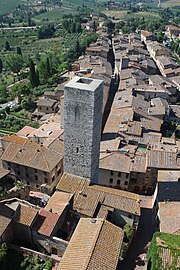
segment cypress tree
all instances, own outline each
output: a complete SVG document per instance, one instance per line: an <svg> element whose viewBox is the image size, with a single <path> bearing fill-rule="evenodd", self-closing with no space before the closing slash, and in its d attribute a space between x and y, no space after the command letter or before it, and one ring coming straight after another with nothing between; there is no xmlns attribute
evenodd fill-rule
<svg viewBox="0 0 180 270"><path fill-rule="evenodd" d="M10 45L8 41L6 41L5 46L5 50L10 51L11 47L10 49Z"/></svg>
<svg viewBox="0 0 180 270"><path fill-rule="evenodd" d="M22 55L22 52L20 47L17 47L17 54Z"/></svg>
<svg viewBox="0 0 180 270"><path fill-rule="evenodd" d="M36 74L34 62L31 60L30 61L30 82L33 88L34 87L35 87L39 85L39 77L38 79Z"/></svg>
<svg viewBox="0 0 180 270"><path fill-rule="evenodd" d="M0 57L0 73L2 73L3 67L2 59Z"/></svg>

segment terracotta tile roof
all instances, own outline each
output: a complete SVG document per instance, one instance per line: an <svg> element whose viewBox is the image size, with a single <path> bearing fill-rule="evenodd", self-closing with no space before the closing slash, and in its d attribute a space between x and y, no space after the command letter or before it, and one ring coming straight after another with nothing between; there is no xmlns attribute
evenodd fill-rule
<svg viewBox="0 0 180 270"><path fill-rule="evenodd" d="M133 161L131 168L131 171L136 172L140 172L145 173L147 168L146 159L146 155L135 155L134 159L134 163Z"/></svg>
<svg viewBox="0 0 180 270"><path fill-rule="evenodd" d="M87 268L87 270L99 269L104 270L108 269L109 270L115 270L117 266L120 252L123 239L123 232L121 229L107 221L104 221L103 225L100 232L99 237L97 241Z"/></svg>
<svg viewBox="0 0 180 270"><path fill-rule="evenodd" d="M64 143L61 139L57 138L58 139L53 140L47 147L52 150L62 155L64 155Z"/></svg>
<svg viewBox="0 0 180 270"><path fill-rule="evenodd" d="M146 30L142 31L141 30L141 34L144 36L150 36L154 35L150 32Z"/></svg>
<svg viewBox="0 0 180 270"><path fill-rule="evenodd" d="M37 130L35 128L28 126L26 126L24 127L16 133L18 136L22 137L26 137L34 131Z"/></svg>
<svg viewBox="0 0 180 270"><path fill-rule="evenodd" d="M171 234L180 229L180 202L161 202L157 205L159 206L159 210L160 226L160 231L165 233L169 233Z"/></svg>
<svg viewBox="0 0 180 270"><path fill-rule="evenodd" d="M128 123L128 128L126 133L132 135L141 136L142 132L142 123L137 121L133 121Z"/></svg>
<svg viewBox="0 0 180 270"><path fill-rule="evenodd" d="M32 225L34 221L37 216L38 212L37 210L31 207L26 206L21 204L20 203L16 211L15 216L15 220L20 223L24 225L30 226Z"/></svg>
<svg viewBox="0 0 180 270"><path fill-rule="evenodd" d="M96 51L94 52L98 51L99 52L103 49L100 47L89 47L85 50L88 51Z"/></svg>
<svg viewBox="0 0 180 270"><path fill-rule="evenodd" d="M39 99L37 103L38 106L42 106L53 107L57 102L58 101L47 97L42 97L40 98Z"/></svg>
<svg viewBox="0 0 180 270"><path fill-rule="evenodd" d="M100 169L103 169L115 171L120 171L125 173L129 173L130 171L131 163L131 159L130 155L126 155L121 153L110 153L110 154L100 159L99 166Z"/></svg>
<svg viewBox="0 0 180 270"><path fill-rule="evenodd" d="M100 209L98 213L97 218L101 218L106 220L107 216L109 211L113 212L114 209L113 208L102 205L101 205Z"/></svg>
<svg viewBox="0 0 180 270"><path fill-rule="evenodd" d="M137 215L140 215L140 199L139 195L125 191L115 189L101 186L100 186L95 185L90 187L91 189L100 191L104 193L104 199L102 202L102 204L113 208L118 209L125 212L130 213Z"/></svg>
<svg viewBox="0 0 180 270"><path fill-rule="evenodd" d="M123 238L123 232L121 229L110 223L101 219L97 219L81 218L71 239L67 248L59 265L59 270L90 270L97 269L106 270L104 269L114 270L116 269Z"/></svg>
<svg viewBox="0 0 180 270"><path fill-rule="evenodd" d="M136 215L140 215L140 208L139 199L140 201L139 195L125 191L94 185L89 187L89 180L79 177L70 174L64 173L58 185L57 189L63 191L75 194L74 200L73 209L82 214L87 216L94 217L95 214L100 206L103 205L107 206L107 207L119 209L125 212L131 213Z"/></svg>
<svg viewBox="0 0 180 270"><path fill-rule="evenodd" d="M50 211L51 209L52 213L54 213L58 214L60 216L68 205L73 197L73 194L68 193L59 191L55 191L55 192L50 199L47 204L45 208L45 210Z"/></svg>
<svg viewBox="0 0 180 270"><path fill-rule="evenodd" d="M92 190L89 188L88 188L85 190L76 196L75 196L73 208L77 212L90 217L94 217L96 210L98 206L103 199L104 198L104 194L97 190Z"/></svg>
<svg viewBox="0 0 180 270"><path fill-rule="evenodd" d="M168 170L166 169L164 170L158 170L158 177L157 181L160 182L170 182L168 183L174 182L178 183L179 173L179 171Z"/></svg>
<svg viewBox="0 0 180 270"><path fill-rule="evenodd" d="M56 188L58 190L74 194L82 191L89 186L90 182L90 180L88 179L67 173L64 173L59 182Z"/></svg>
<svg viewBox="0 0 180 270"><path fill-rule="evenodd" d="M169 28L171 30L176 30L180 31L180 28L177 27L173 25L166 25L166 28Z"/></svg>
<svg viewBox="0 0 180 270"><path fill-rule="evenodd" d="M9 144L1 158L2 160L11 162L17 164L23 165L29 167L30 167L44 171L51 172L57 164L61 161L63 157L60 155L49 149L48 149L43 146L29 140L26 140L24 144L21 145L17 143L11 143Z"/></svg>
<svg viewBox="0 0 180 270"><path fill-rule="evenodd" d="M3 137L3 141L12 142L22 145L28 140L25 138L20 137L15 135L10 135L12 136L5 136Z"/></svg>
<svg viewBox="0 0 180 270"><path fill-rule="evenodd" d="M148 153L148 167L152 167L162 169L176 169L180 168L180 167L177 162L177 153L176 153L172 151L170 152L162 150L149 150Z"/></svg>
<svg viewBox="0 0 180 270"><path fill-rule="evenodd" d="M136 215L140 215L140 206L139 199L140 201L139 195L125 191L105 187L101 186L93 185L94 186L90 186L80 194L79 194L75 197L74 208L76 211L82 214L92 217L94 217L96 212L97 212L98 206L99 206L103 205L114 209L118 209L125 212L131 213Z"/></svg>
<svg viewBox="0 0 180 270"><path fill-rule="evenodd" d="M38 216L33 226L33 230L38 231L38 233L39 233L46 236L51 236L55 227L56 226L59 219L59 215L54 213L52 213L43 209L41 209L38 214Z"/></svg>
<svg viewBox="0 0 180 270"><path fill-rule="evenodd" d="M4 216L0 215L0 237L1 237L11 222L11 218Z"/></svg>

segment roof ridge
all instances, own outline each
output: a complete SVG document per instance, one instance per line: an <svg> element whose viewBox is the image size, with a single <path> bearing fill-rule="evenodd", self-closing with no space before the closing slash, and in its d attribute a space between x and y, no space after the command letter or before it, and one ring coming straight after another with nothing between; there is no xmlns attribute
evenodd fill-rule
<svg viewBox="0 0 180 270"><path fill-rule="evenodd" d="M50 168L45 156L45 154L43 150L44 149L48 150L42 146L39 147L41 153L42 153L43 158L46 164L49 171L50 171ZM43 149L42 150L42 148L43 148Z"/></svg>
<svg viewBox="0 0 180 270"><path fill-rule="evenodd" d="M121 193L123 195L121 196L129 199L132 199L137 201L138 200L139 202L138 195L139 194L135 194L127 191L114 189L109 187L99 186L97 187L101 187L103 190L101 191L100 189L99 191L104 193L110 193L111 195L115 195L117 196L120 194L116 194L117 191ZM125 193L133 194L134 198L131 197L131 198L125 195ZM99 190L98 189L96 186L98 185L96 185L92 186L94 185L88 187L95 189ZM108 192L108 190L106 191L104 190L108 189L110 190L110 192Z"/></svg>
<svg viewBox="0 0 180 270"><path fill-rule="evenodd" d="M98 228L96 235L97 236L94 241L92 246L91 250L88 255L88 259L87 262L85 270L86 269L87 269L89 264L94 251L99 238L99 236L102 230L104 222L104 220L100 218L96 218L95 220L100 221L102 221L100 228ZM94 219L92 217L90 222Z"/></svg>
<svg viewBox="0 0 180 270"><path fill-rule="evenodd" d="M18 146L18 150L21 149L22 145L18 145L17 143L11 142L9 144L3 153L1 157L1 160L3 160L3 157L4 155L13 144L17 145ZM14 158L17 154L18 151L17 151L14 153L13 160Z"/></svg>

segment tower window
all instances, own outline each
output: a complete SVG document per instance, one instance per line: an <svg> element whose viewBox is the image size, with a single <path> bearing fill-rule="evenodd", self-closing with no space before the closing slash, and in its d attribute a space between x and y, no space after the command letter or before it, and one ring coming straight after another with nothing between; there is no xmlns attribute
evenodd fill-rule
<svg viewBox="0 0 180 270"><path fill-rule="evenodd" d="M113 183L113 179L111 177L109 180L109 183Z"/></svg>
<svg viewBox="0 0 180 270"><path fill-rule="evenodd" d="M79 153L79 147L76 147L76 153Z"/></svg>
<svg viewBox="0 0 180 270"><path fill-rule="evenodd" d="M110 174L113 175L113 171L111 171Z"/></svg>

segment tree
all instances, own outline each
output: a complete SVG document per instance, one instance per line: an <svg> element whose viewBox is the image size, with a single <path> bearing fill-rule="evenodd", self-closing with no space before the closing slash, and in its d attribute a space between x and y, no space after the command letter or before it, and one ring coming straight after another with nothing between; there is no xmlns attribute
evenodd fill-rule
<svg viewBox="0 0 180 270"><path fill-rule="evenodd" d="M40 81L43 83L47 82L48 76L47 67L46 63L42 60L38 63L38 71L39 73Z"/></svg>
<svg viewBox="0 0 180 270"><path fill-rule="evenodd" d="M0 73L2 73L3 67L2 59L0 57Z"/></svg>
<svg viewBox="0 0 180 270"><path fill-rule="evenodd" d="M47 74L49 78L51 74L51 70L49 58L47 56L46 62L46 64Z"/></svg>
<svg viewBox="0 0 180 270"><path fill-rule="evenodd" d="M75 48L75 58L78 58L80 55L80 45L78 40L77 40Z"/></svg>
<svg viewBox="0 0 180 270"><path fill-rule="evenodd" d="M29 74L30 78L30 82L32 86L33 87L37 87L39 84L39 79L36 72L34 63L31 59L30 62L30 73Z"/></svg>
<svg viewBox="0 0 180 270"><path fill-rule="evenodd" d="M11 98L19 97L18 98L20 101L22 98L22 96L29 96L31 92L30 93L30 88L28 84L27 85L20 83L15 84L12 88L11 94Z"/></svg>
<svg viewBox="0 0 180 270"><path fill-rule="evenodd" d="M0 247L0 262L2 262L6 259L7 255L8 248L6 244L7 243L3 243Z"/></svg>
<svg viewBox="0 0 180 270"><path fill-rule="evenodd" d="M20 55L12 55L8 57L6 61L7 64L12 72L17 74L18 75L23 66L24 62L22 56Z"/></svg>
<svg viewBox="0 0 180 270"><path fill-rule="evenodd" d="M38 31L37 35L39 39L49 38L53 37L55 30L54 26L52 25L48 25L46 26L42 26Z"/></svg>
<svg viewBox="0 0 180 270"><path fill-rule="evenodd" d="M10 45L8 41L6 41L5 44L5 49L6 51L10 51L11 49Z"/></svg>
<svg viewBox="0 0 180 270"><path fill-rule="evenodd" d="M17 47L17 54L22 55L22 52L20 47Z"/></svg>

